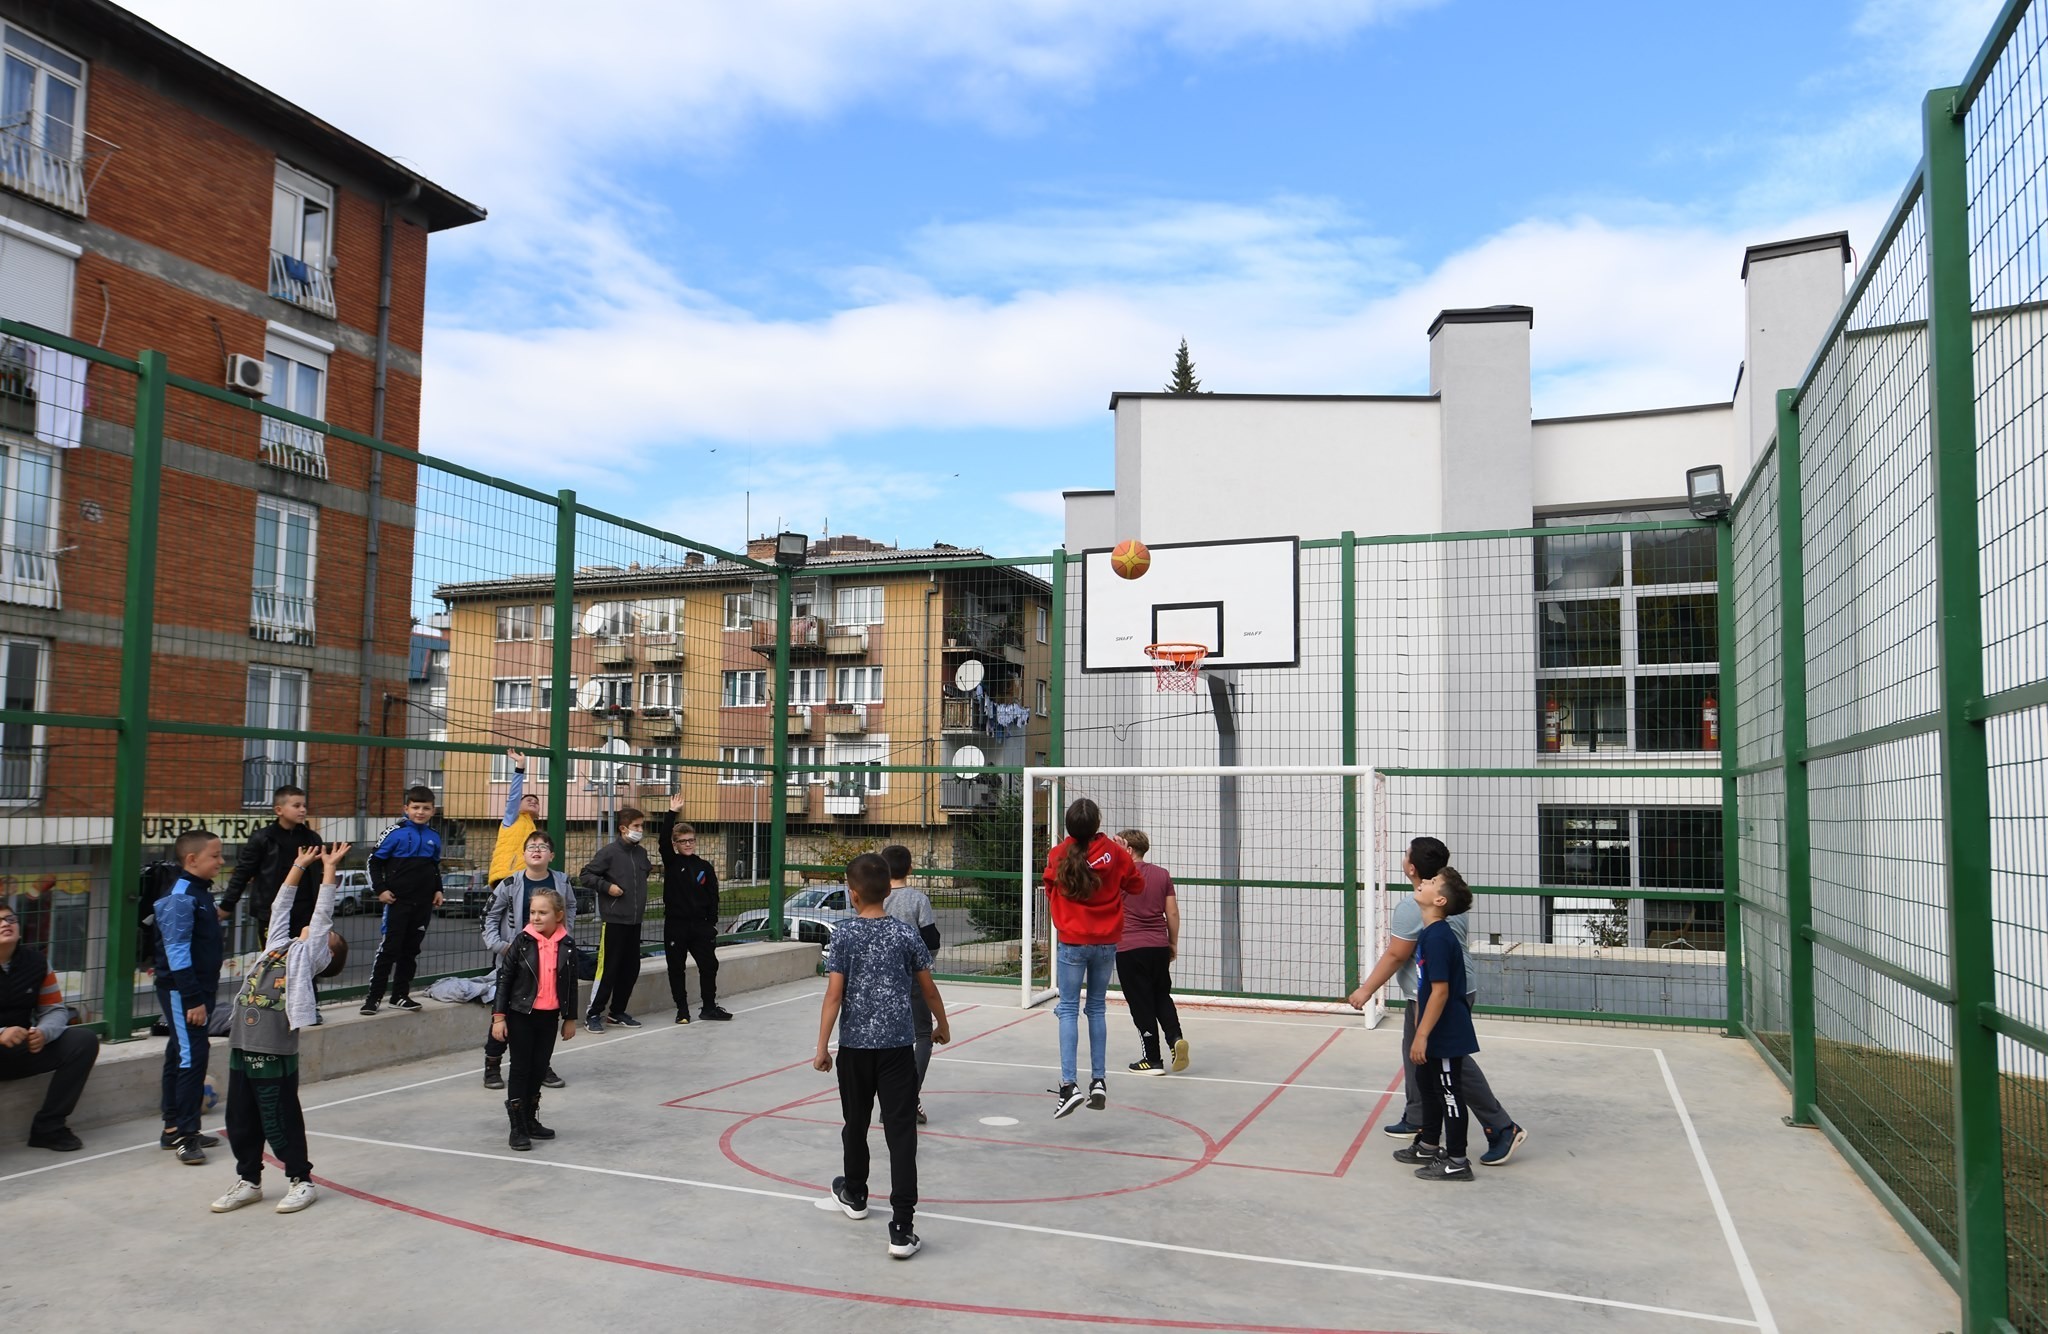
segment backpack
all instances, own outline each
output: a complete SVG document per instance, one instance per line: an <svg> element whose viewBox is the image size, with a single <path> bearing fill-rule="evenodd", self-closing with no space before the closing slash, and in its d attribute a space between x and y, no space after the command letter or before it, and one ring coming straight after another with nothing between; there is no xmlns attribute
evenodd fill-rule
<svg viewBox="0 0 2048 1334"><path fill-rule="evenodd" d="M157 861L145 864L138 877L138 896L135 906L136 938L136 964L138 968L151 965L159 953L160 938L154 914L154 907L169 877L177 874L180 868L173 862Z"/></svg>

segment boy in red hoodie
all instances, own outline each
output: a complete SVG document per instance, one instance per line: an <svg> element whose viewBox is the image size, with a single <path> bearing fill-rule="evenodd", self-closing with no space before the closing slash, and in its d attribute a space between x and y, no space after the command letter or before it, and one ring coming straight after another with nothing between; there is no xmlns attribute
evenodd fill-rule
<svg viewBox="0 0 2048 1334"><path fill-rule="evenodd" d="M1085 1100L1091 1109L1105 1109L1107 1043L1106 994L1124 924L1125 897L1143 892L1143 875L1122 841L1101 834L1101 813L1095 801L1082 797L1069 805L1064 823L1069 836L1051 850L1044 876L1050 915L1058 936L1055 972L1060 998L1056 1008L1060 1039L1061 1079L1054 1116L1062 1119L1085 1101L1077 1088L1078 1019L1084 986L1091 1047L1092 1078Z"/></svg>

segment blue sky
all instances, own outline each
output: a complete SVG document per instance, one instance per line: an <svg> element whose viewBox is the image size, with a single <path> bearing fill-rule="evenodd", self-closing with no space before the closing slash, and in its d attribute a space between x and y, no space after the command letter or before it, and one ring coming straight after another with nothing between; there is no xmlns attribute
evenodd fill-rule
<svg viewBox="0 0 2048 1334"><path fill-rule="evenodd" d="M1158 388L1184 335L1208 389L1253 392L1416 392L1426 387L1426 324L1439 307L1513 301L1533 305L1537 412L1548 415L1725 400L1739 360L1742 246L1846 226L1860 250L1916 160L1921 92L1959 77L1995 13L1993 0L1541 5L1494 0L1045 0L961 5L957 0L698 0L690 5L360 0L347 26L315 8L233 0L129 0L147 18L491 209L489 222L438 238L431 257L424 447L728 546L751 524L1026 552L1058 543L1058 491L1110 483L1110 391ZM279 50L320 52L276 69Z"/></svg>

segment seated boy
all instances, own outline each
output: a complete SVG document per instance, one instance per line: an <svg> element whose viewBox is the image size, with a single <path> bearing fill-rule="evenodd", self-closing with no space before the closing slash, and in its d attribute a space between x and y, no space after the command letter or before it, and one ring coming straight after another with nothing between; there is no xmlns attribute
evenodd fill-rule
<svg viewBox="0 0 2048 1334"><path fill-rule="evenodd" d="M835 1021L839 1024L838 1081L845 1124L842 1133L844 1174L833 1181L831 1199L818 1201L821 1209L837 1208L854 1220L866 1218L870 1159L867 1137L874 1106L879 1099L891 1170L889 1255L908 1260L922 1245L912 1226L917 1197L915 1112L917 1092L912 996L921 993L934 1018L933 1041L945 1045L951 1033L940 995L930 976L930 956L913 929L884 912L890 877L884 859L872 853L854 858L846 875L858 914L837 924L824 956L828 975L814 1064L820 1072L834 1069L828 1046Z"/></svg>
<svg viewBox="0 0 2048 1334"><path fill-rule="evenodd" d="M1463 1060L1479 1050L1471 1016L1462 945L1446 919L1464 914L1473 898L1461 874L1447 865L1435 878L1418 883L1413 895L1425 922L1414 951L1418 973L1417 1002L1422 1008L1407 1056L1418 1069L1424 1100L1424 1123L1413 1144L1394 1153L1395 1160L1419 1165L1414 1174L1424 1180L1471 1182L1473 1168L1466 1154L1470 1118L1461 1087Z"/></svg>

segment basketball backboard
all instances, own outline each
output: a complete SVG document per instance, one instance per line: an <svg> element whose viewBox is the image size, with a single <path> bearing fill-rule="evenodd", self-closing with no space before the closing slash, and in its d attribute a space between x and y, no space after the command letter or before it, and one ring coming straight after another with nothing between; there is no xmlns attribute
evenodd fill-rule
<svg viewBox="0 0 2048 1334"><path fill-rule="evenodd" d="M1082 668L1083 672L1152 671L1155 664L1143 651L1148 644L1167 642L1201 643L1210 650L1204 668L1290 668L1299 665L1299 541L1297 537L1151 545L1151 567L1142 577L1126 581L1110 566L1111 547L1084 552L1082 614Z"/></svg>

